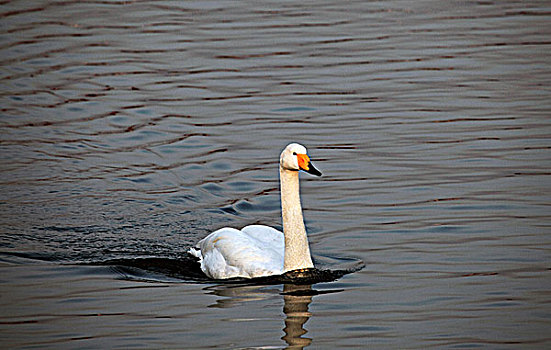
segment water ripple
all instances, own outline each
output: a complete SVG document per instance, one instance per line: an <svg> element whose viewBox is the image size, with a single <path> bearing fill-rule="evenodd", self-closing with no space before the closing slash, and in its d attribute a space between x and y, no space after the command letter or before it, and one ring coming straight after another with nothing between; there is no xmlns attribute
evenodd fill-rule
<svg viewBox="0 0 551 350"><path fill-rule="evenodd" d="M549 10L538 1L481 2L350 2L345 6L324 0L313 6L303 3L163 2L50 1L2 2L0 37L0 203L2 228L0 265L9 277L1 284L9 305L0 322L11 325L6 346L78 346L148 347L281 347L283 342L323 348L382 347L402 348L549 345L545 280L549 279L550 126ZM316 285L316 290L283 291L257 286L201 286L173 283L165 288L128 281L111 271L88 269L73 264L120 260L155 259L177 260L198 240L221 226L241 227L255 223L281 227L277 160L281 149L291 140L304 143L324 177L317 179L301 174L302 204L314 256L354 256L366 262L366 268L334 282ZM113 336L112 329L134 330L139 322L145 338ZM108 330L90 323L100 312ZM248 343L252 333L261 334L266 343ZM14 339L17 334L33 335L32 340ZM274 327L274 314L287 317ZM52 286L70 286L68 293Z"/></svg>

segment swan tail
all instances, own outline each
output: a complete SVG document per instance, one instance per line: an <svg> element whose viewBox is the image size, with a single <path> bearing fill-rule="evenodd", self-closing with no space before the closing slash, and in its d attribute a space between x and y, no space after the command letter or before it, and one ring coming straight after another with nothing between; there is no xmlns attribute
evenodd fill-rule
<svg viewBox="0 0 551 350"><path fill-rule="evenodd" d="M200 259L202 259L201 249L200 251L200 249L190 248L189 247L188 253L189 253L194 256Z"/></svg>

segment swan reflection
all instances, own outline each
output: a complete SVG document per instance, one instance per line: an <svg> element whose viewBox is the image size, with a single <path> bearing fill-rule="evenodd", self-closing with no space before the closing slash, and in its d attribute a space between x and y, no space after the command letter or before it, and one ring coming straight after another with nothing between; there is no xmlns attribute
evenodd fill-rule
<svg viewBox="0 0 551 350"><path fill-rule="evenodd" d="M274 299L283 297L283 313L285 318L283 328L284 335L281 339L285 341L287 345L286 349L302 349L308 346L312 343L312 339L304 336L309 332L304 326L312 315L309 309L313 296L322 293L338 292L342 290L326 291L320 292L313 289L311 285L306 285L284 284L282 292L281 286L255 285L231 285L225 284L205 288L215 295L221 297L217 299L215 304L210 305L210 307L227 308L238 307L248 302L262 300Z"/></svg>
<svg viewBox="0 0 551 350"><path fill-rule="evenodd" d="M284 285L284 289L283 293L284 303L283 311L285 315L285 326L283 330L285 334L282 338L287 344L287 349L302 349L310 345L312 341L312 338L301 337L307 333L307 331L304 327L304 325L312 315L309 311L309 306L312 301L312 290L311 285Z"/></svg>

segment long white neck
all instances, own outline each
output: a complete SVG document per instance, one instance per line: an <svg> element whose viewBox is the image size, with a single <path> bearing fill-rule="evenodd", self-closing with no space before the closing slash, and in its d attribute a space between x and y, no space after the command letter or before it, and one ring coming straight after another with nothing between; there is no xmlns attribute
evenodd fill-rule
<svg viewBox="0 0 551 350"><path fill-rule="evenodd" d="M299 269L314 267L311 257L305 228L302 213L299 189L299 178L298 171L294 171L285 169L280 166L281 203L282 207L282 213L283 227L285 239L284 264L284 272Z"/></svg>

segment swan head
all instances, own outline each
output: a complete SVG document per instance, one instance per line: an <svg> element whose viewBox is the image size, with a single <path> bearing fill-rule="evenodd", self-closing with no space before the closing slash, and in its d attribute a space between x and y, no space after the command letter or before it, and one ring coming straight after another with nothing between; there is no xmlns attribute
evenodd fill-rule
<svg viewBox="0 0 551 350"><path fill-rule="evenodd" d="M288 170L297 171L301 170L313 175L320 176L323 174L313 166L307 153L307 149L303 146L297 143L290 143L282 152L280 158L280 166L284 169Z"/></svg>

